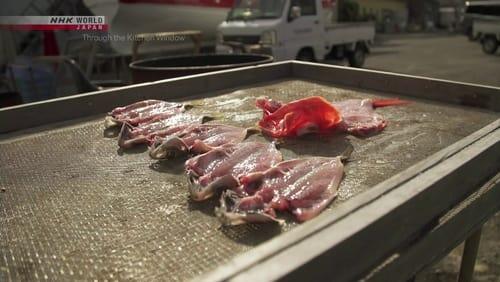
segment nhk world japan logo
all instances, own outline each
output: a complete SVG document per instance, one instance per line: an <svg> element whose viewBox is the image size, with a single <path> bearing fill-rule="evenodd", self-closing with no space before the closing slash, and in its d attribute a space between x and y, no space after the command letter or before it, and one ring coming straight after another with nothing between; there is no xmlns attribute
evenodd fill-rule
<svg viewBox="0 0 500 282"><path fill-rule="evenodd" d="M104 16L2 16L0 19L0 28L15 30L70 30L93 31L108 31L108 26Z"/></svg>

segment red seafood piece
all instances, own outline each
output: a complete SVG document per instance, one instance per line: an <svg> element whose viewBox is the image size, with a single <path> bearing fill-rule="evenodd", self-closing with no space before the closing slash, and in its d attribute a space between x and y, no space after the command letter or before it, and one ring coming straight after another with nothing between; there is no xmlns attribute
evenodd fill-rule
<svg viewBox="0 0 500 282"><path fill-rule="evenodd" d="M225 191L221 199L221 206L216 213L224 225L235 225L252 222L277 221L275 211L290 211L298 221L302 222L317 216L335 198L344 173L342 161L342 157L331 158L313 157L314 158L298 159L281 162L272 168L263 172L248 174L240 179L241 186L231 191Z"/></svg>
<svg viewBox="0 0 500 282"><path fill-rule="evenodd" d="M386 127L387 121L379 114L375 113L374 108L409 104L410 102L398 99L377 99L373 100L369 99L354 99L338 102L336 102L332 105L320 97L312 97L295 101L285 104L265 97L257 98L256 106L262 109L264 113L259 125L264 133L272 137L278 138L299 136L304 134L313 132L322 133L332 132L335 130L347 132L354 135L361 136L368 136L381 131ZM333 112L330 107L334 108L337 116Z"/></svg>
<svg viewBox="0 0 500 282"><path fill-rule="evenodd" d="M373 108L377 108L391 106L406 105L411 103L410 101L402 100L398 98L395 98L391 99L376 99L372 100L373 106Z"/></svg>
<svg viewBox="0 0 500 282"><path fill-rule="evenodd" d="M282 104L266 98L259 98L257 101L257 106L263 109L264 113L263 117L259 123L261 130L269 136L277 138L299 136L309 133L327 133L337 126L342 121L339 112L327 101L323 97L314 96L294 101L283 105Z"/></svg>
<svg viewBox="0 0 500 282"><path fill-rule="evenodd" d="M244 128L218 124L202 124L185 128L182 132L166 138L156 138L152 144L150 151L150 156L154 159L164 159L181 154L185 154L189 153L198 154L206 153L215 147L230 143L239 143L243 141L248 134L248 130Z"/></svg>
<svg viewBox="0 0 500 282"><path fill-rule="evenodd" d="M252 172L265 171L282 160L282 155L276 148L274 143L245 142L238 144L226 144L216 148L206 153L187 160L185 166L190 186L191 196L193 200L200 201L210 198L220 189L230 189L240 186L239 178Z"/></svg>

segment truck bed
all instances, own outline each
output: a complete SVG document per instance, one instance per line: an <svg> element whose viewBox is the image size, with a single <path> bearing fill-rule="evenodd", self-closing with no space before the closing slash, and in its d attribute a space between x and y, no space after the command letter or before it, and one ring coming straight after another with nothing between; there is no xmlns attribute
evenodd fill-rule
<svg viewBox="0 0 500 282"><path fill-rule="evenodd" d="M335 45L349 43L354 43L360 41L369 42L373 42L375 35L375 24L372 22L345 22L341 23L336 23L325 27L325 32L328 45Z"/></svg>
<svg viewBox="0 0 500 282"><path fill-rule="evenodd" d="M473 25L473 33L475 36L487 34L494 34L500 37L500 18L499 16L498 20L477 20L479 19L474 20Z"/></svg>

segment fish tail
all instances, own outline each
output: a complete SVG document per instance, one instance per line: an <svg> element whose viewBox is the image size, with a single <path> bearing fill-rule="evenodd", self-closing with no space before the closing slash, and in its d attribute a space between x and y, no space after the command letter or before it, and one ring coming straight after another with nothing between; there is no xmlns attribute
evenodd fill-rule
<svg viewBox="0 0 500 282"><path fill-rule="evenodd" d="M374 108L378 108L382 107L393 106L406 105L411 103L411 102L406 100L402 100L398 98L393 98L395 99L376 99L372 101L373 107Z"/></svg>

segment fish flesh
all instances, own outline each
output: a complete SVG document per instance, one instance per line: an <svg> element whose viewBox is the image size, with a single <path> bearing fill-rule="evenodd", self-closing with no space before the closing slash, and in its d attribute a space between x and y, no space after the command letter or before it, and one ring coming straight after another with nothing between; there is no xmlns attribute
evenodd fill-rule
<svg viewBox="0 0 500 282"><path fill-rule="evenodd" d="M149 99L151 100L145 100L137 102L134 103L126 106L120 107L118 107L112 110L109 114L109 115L113 116L122 115L120 114L130 113L134 110L152 105L163 103L165 101Z"/></svg>
<svg viewBox="0 0 500 282"><path fill-rule="evenodd" d="M341 116L337 109L332 106L324 97L314 96L290 102L287 104L283 104L277 101L271 100L266 97L258 98L256 102L257 107L263 108L263 118L259 121L259 125L263 133L272 137L276 138L300 136L309 133L326 133L336 126L341 122Z"/></svg>
<svg viewBox="0 0 500 282"><path fill-rule="evenodd" d="M230 143L240 143L246 138L249 133L248 129L233 126L218 124L203 124L190 126L175 135L171 135L165 138L156 138L151 146L149 154L154 159L164 159L182 154L192 153L193 154L200 154L205 153L216 147Z"/></svg>
<svg viewBox="0 0 500 282"><path fill-rule="evenodd" d="M290 211L298 221L302 222L315 217L330 204L337 195L337 191L344 174L343 157L328 158L322 157L307 158L284 161L265 171L248 174L240 178L240 186L231 190L227 190L222 194L220 207L216 209L216 214L224 225L235 225L253 222L283 222L276 217L276 211Z"/></svg>
<svg viewBox="0 0 500 282"><path fill-rule="evenodd" d="M263 118L259 121L259 125L263 133L275 138L292 137L300 136L309 133L318 133L322 134L336 132L346 132L358 136L368 136L382 131L387 125L387 121L379 114L375 113L374 108L408 104L408 101L396 99L353 99L334 103L330 103L321 97L315 96L290 102L286 104L265 97L257 98L256 105L263 110Z"/></svg>
<svg viewBox="0 0 500 282"><path fill-rule="evenodd" d="M340 112L343 120L339 126L341 130L350 134L362 137L373 135L383 130L387 125L387 120L381 115L375 112L375 107L390 106L395 104L390 104L388 99L381 100L363 99L351 99L334 103L334 105ZM396 103L401 104L401 100L393 102Z"/></svg>
<svg viewBox="0 0 500 282"><path fill-rule="evenodd" d="M237 144L230 143L215 148L210 151L187 160L185 164L192 199L196 201L201 201L210 198L220 189L231 189L240 186L239 178L252 172L264 171L270 168L282 160L282 155L277 149L274 143L246 142Z"/></svg>
<svg viewBox="0 0 500 282"><path fill-rule="evenodd" d="M133 126L127 123L124 123L118 137L118 145L122 148L129 148L137 144L144 143L149 143L156 138L161 137L166 137L178 133L192 125L205 123L213 118L203 115L196 115L188 113L180 113L175 115L166 117L160 119L152 120Z"/></svg>
<svg viewBox="0 0 500 282"><path fill-rule="evenodd" d="M163 102L136 109L123 113L116 116L108 116L105 122L105 126L110 126L119 125L125 123L135 126L135 125L147 123L152 122L170 117L183 112L187 109L184 105L176 103Z"/></svg>
<svg viewBox="0 0 500 282"><path fill-rule="evenodd" d="M126 123L133 126L140 124L163 119L184 112L189 106L182 104L156 100L146 100L144 101L140 101L124 107L119 107L112 110L106 118L104 124L105 128L109 128Z"/></svg>

